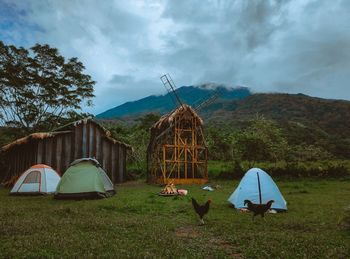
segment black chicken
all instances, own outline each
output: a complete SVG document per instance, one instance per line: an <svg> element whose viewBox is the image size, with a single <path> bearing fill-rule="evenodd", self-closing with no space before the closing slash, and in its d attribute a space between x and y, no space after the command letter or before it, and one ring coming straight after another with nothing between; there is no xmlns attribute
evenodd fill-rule
<svg viewBox="0 0 350 259"><path fill-rule="evenodd" d="M253 203L249 200L244 200L244 205L247 205L248 210L252 211L254 213L252 218L254 219L255 216L260 214L262 218L264 218L264 214L270 209L272 204L275 201L273 200L268 201L266 204L255 204Z"/></svg>
<svg viewBox="0 0 350 259"><path fill-rule="evenodd" d="M210 204L211 203L211 199L210 199L203 205L199 205L195 199L193 197L192 199L192 204L196 213L199 215L201 224L204 225L204 221L203 219L204 215L208 213Z"/></svg>

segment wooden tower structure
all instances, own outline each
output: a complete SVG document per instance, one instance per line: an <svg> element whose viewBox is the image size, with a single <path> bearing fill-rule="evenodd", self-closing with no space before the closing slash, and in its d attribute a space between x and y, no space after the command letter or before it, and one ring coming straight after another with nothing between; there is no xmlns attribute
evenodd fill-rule
<svg viewBox="0 0 350 259"><path fill-rule="evenodd" d="M208 173L207 169L208 155L208 151L203 132L203 121L192 108L188 105L183 104L175 110L164 116L151 128L151 137L147 152L148 172L148 181L152 183L168 184L170 182L177 184L202 184L208 181Z"/></svg>
<svg viewBox="0 0 350 259"><path fill-rule="evenodd" d="M170 183L179 184L202 184L208 181L208 170L207 166L208 160L208 150L203 131L203 122L197 113L198 109L195 109L188 105L184 104L176 93L176 87L169 75L165 75L160 78L169 93L177 107L175 110L161 117L159 121L152 126L151 131L151 138L148 146L147 153L148 182L153 183L166 184ZM203 107L202 103L196 107Z"/></svg>

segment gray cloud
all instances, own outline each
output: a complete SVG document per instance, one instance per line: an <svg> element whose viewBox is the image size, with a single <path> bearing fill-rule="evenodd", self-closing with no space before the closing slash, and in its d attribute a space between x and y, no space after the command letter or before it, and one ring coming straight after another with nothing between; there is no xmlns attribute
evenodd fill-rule
<svg viewBox="0 0 350 259"><path fill-rule="evenodd" d="M131 82L132 82L133 78L132 76L128 75L119 75L115 74L109 82L111 84L127 84Z"/></svg>
<svg viewBox="0 0 350 259"><path fill-rule="evenodd" d="M248 86L257 92L300 92L321 97L350 99L350 92L347 88L350 77L350 1L342 0L327 1L303 0L286 1L272 0L204 1L200 0L188 1L183 0L171 1L102 1L43 0L21 1L0 0L0 36L7 43L26 46L30 46L38 42L47 43L60 49L61 53L68 57L76 56L85 64L87 71L97 82L96 89L95 108L89 111L97 113L130 100L134 100L148 95L164 93L164 89L158 77L165 73L170 73L178 86L214 82L220 84Z"/></svg>

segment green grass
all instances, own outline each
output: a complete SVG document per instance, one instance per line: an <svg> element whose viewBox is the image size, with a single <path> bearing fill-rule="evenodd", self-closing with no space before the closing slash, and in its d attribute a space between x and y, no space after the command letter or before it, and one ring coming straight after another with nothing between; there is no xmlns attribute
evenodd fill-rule
<svg viewBox="0 0 350 259"><path fill-rule="evenodd" d="M229 207L227 199L238 182L222 181L214 183L222 187L214 192L203 191L197 186L187 186L190 195L183 197L162 197L155 195L161 187L148 185L141 182L132 182L117 186L118 194L110 199L87 201L63 201L53 200L52 196L32 197L16 197L8 196L9 189L0 188L0 258L26 257L35 258L49 257L86 258L107 257L130 258L218 258L228 257L253 258L348 258L350 251L350 233L340 225L346 209L350 204L350 185L348 181L330 180L299 180L291 181L277 182L288 203L288 213L268 214L265 222L259 218L252 222L250 213L241 213ZM198 221L192 209L190 199L192 195L202 203L210 197L213 201L210 211L206 218L206 225L198 227Z"/></svg>

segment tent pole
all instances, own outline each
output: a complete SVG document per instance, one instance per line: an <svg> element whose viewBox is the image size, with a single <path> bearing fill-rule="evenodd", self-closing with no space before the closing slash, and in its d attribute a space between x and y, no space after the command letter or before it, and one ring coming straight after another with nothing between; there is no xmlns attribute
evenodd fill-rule
<svg viewBox="0 0 350 259"><path fill-rule="evenodd" d="M260 180L258 172L257 173L258 184L259 194L259 201L261 205L262 203L261 188L260 184Z"/></svg>

